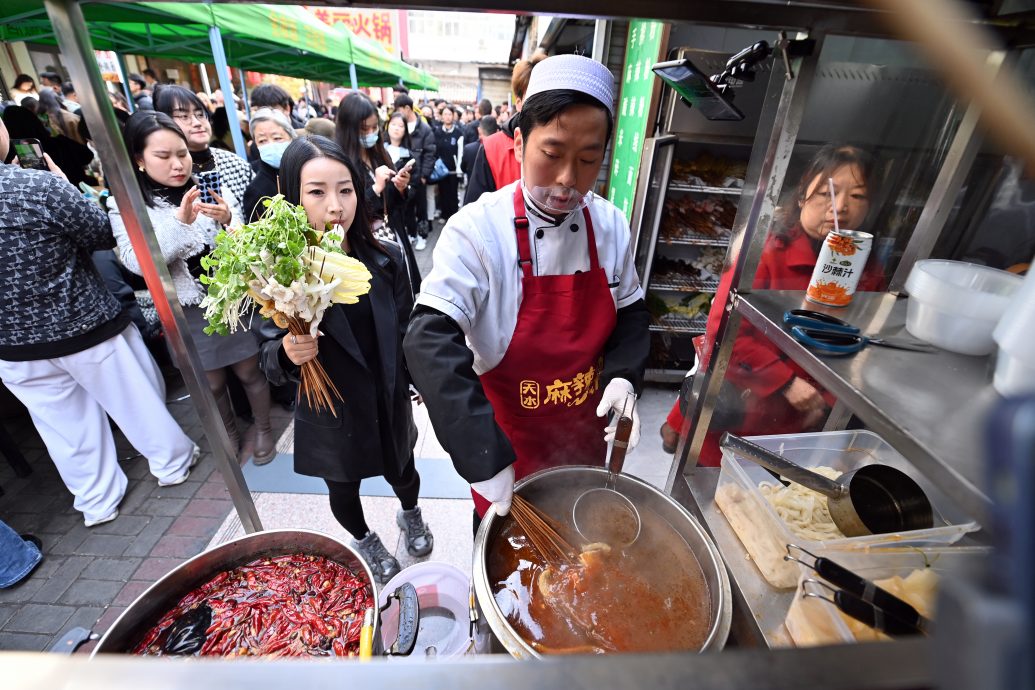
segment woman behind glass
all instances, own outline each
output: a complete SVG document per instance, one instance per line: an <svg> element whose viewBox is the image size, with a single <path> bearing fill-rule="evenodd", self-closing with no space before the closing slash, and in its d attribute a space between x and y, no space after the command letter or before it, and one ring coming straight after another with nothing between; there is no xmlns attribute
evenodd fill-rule
<svg viewBox="0 0 1035 690"><path fill-rule="evenodd" d="M207 293L199 278L204 273L199 260L211 251L216 234L226 226L240 226L239 206L229 187L224 185L223 195L213 193L215 203L203 203L192 173L193 166L188 142L179 125L162 112L138 111L127 121L125 136L129 156L137 168L137 178L147 206L149 218L170 273L181 306L223 421L236 448L239 441L235 417L226 388L228 368L240 381L250 404L257 431L253 461L263 465L275 457L275 440L270 420L270 393L268 385L258 366L258 345L253 334L243 329L226 336L204 334L207 322L199 305ZM142 272L117 205L109 199L109 216L122 262L131 271L138 274Z"/></svg>

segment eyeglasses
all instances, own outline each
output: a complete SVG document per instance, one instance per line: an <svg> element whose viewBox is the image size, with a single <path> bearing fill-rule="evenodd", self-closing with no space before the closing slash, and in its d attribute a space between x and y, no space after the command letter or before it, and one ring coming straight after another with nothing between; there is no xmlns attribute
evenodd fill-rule
<svg viewBox="0 0 1035 690"><path fill-rule="evenodd" d="M203 111L195 109L193 112L181 111L174 111L172 115L173 119L180 122L190 123L193 119L202 122L207 121L207 116Z"/></svg>

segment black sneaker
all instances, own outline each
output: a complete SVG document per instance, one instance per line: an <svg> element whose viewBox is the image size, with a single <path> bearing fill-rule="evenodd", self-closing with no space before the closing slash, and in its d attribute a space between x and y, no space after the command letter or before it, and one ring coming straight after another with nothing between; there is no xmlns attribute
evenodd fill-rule
<svg viewBox="0 0 1035 690"><path fill-rule="evenodd" d="M353 540L352 544L359 552L370 568L375 579L382 585L401 571L401 567L397 559L389 552L375 532L370 531L362 540Z"/></svg>
<svg viewBox="0 0 1035 690"><path fill-rule="evenodd" d="M432 551L434 539L429 527L423 520L420 507L416 507L411 510L404 510L400 509L397 513L397 524L404 532L407 551L411 556L420 557L427 555Z"/></svg>

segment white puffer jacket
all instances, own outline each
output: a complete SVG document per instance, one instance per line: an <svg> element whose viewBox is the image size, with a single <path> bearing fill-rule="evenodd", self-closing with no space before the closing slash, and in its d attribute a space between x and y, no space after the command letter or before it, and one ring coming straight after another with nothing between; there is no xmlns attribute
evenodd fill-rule
<svg viewBox="0 0 1035 690"><path fill-rule="evenodd" d="M148 207L148 214L164 258L167 264L180 304L184 306L198 305L206 295L206 288L190 274L187 264L187 259L214 247L214 238L222 228L217 221L199 214L193 224L181 223L175 215L178 208L161 199L155 199L155 207ZM114 198L109 198L108 203L108 212L120 259L127 269L139 275L143 274L128 235L125 224ZM230 227L241 227L240 204L229 189L224 186L223 197L230 209L232 217Z"/></svg>

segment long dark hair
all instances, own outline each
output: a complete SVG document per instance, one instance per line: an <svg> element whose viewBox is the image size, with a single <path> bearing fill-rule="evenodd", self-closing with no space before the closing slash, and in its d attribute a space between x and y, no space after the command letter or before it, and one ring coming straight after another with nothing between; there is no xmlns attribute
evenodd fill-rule
<svg viewBox="0 0 1035 690"><path fill-rule="evenodd" d="M124 137L130 159L135 168L135 173L146 203L150 207L155 207L155 188L156 184L137 163L138 159L142 159L148 137L152 134L163 129L172 132L187 144L186 137L174 120L163 112L142 110L138 110L127 120L124 132ZM183 188L188 189L194 185L193 177L189 177Z"/></svg>
<svg viewBox="0 0 1035 690"><path fill-rule="evenodd" d="M350 93L339 103L336 120L335 140L347 156L359 162L363 161L362 152L366 150L371 161L371 169L375 169L382 164L395 169L383 145L384 141L381 127L377 126L378 139L370 149L363 149L359 139L359 129L361 124L372 115L379 115L376 106L367 95L360 93ZM366 185L366 179L361 177L364 189Z"/></svg>
<svg viewBox="0 0 1035 690"><path fill-rule="evenodd" d="M401 112L395 110L389 117L384 129L384 135L385 143L391 144L390 136L388 134L388 127L394 119L399 119L403 125L403 129L402 146L411 150L411 156L412 154L412 141L411 139L407 121Z"/></svg>
<svg viewBox="0 0 1035 690"><path fill-rule="evenodd" d="M62 134L70 137L75 134L69 126L63 114L63 109L60 101L52 89L48 87L40 90L39 95L40 111L36 114L49 116L53 125L58 128L54 135Z"/></svg>
<svg viewBox="0 0 1035 690"><path fill-rule="evenodd" d="M364 198L364 177L357 163L347 155L339 144L325 137L320 136L298 137L291 142L283 154L278 174L281 192L287 201L297 205L301 205L301 171L305 164L322 156L344 164L351 175L357 200L357 208L352 224L348 230L350 241L357 241L377 251L387 254L382 245L376 240L371 229L370 217Z"/></svg>

